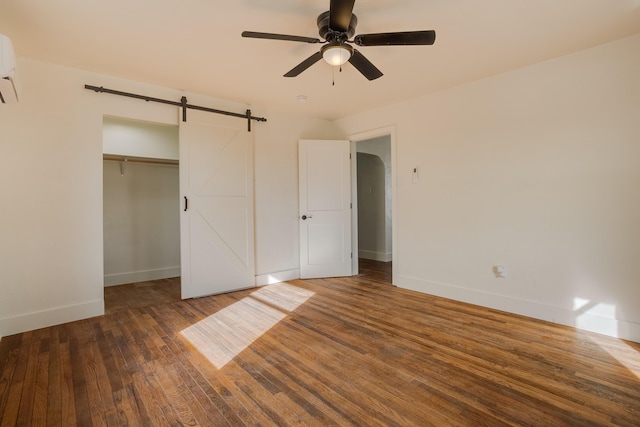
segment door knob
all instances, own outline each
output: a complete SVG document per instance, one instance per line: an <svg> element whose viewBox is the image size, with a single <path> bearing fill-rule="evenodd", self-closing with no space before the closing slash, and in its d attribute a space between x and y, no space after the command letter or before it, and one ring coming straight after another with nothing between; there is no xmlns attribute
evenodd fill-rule
<svg viewBox="0 0 640 427"><path fill-rule="evenodd" d="M314 216L305 214L301 216L301 219L304 220L314 218L312 217Z"/></svg>
<svg viewBox="0 0 640 427"><path fill-rule="evenodd" d="M304 220L308 219L307 218L307 215L302 215L301 219Z"/></svg>

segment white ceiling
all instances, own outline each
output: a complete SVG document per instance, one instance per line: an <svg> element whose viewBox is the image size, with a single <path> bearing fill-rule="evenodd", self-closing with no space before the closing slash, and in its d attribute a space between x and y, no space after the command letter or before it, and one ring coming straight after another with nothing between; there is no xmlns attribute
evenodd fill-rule
<svg viewBox="0 0 640 427"><path fill-rule="evenodd" d="M348 63L336 76L332 87L333 68L321 61L294 79L281 76L319 49L319 45L271 40L247 39L240 36L243 30L317 37L316 17L329 8L329 0L111 0L107 1L69 0L0 0L0 32L12 38L17 55L182 90L199 93L252 105L266 106L328 119L343 117L601 44L640 32L640 0L356 0L354 11L359 21L355 34L430 29L437 30L436 43L432 46L363 47L358 49L385 74L379 79L369 82ZM297 102L297 95L306 95L309 100L304 104Z"/></svg>

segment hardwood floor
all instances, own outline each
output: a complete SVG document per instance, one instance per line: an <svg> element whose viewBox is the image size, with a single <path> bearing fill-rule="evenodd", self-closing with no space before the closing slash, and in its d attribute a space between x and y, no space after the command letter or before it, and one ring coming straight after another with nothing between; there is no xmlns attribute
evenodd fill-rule
<svg viewBox="0 0 640 427"><path fill-rule="evenodd" d="M390 284L392 283L392 262L384 262L371 260L367 259L359 258L358 262L359 264L359 277L363 277L372 280L383 282Z"/></svg>
<svg viewBox="0 0 640 427"><path fill-rule="evenodd" d="M358 276L352 278L301 280L217 296L180 301L178 280L106 288L107 315L6 337L0 341L0 426L56 425L60 426L123 425L283 426L287 425L482 426L520 425L551 426L640 425L640 344L628 342L397 288L380 281Z"/></svg>

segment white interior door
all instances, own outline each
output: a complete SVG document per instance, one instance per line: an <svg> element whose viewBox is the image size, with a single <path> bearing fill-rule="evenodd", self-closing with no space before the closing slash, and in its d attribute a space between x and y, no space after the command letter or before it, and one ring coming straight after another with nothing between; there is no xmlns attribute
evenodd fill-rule
<svg viewBox="0 0 640 427"><path fill-rule="evenodd" d="M299 212L300 234L300 269L302 278L334 277L351 275L351 184L350 161L350 143L346 140L299 140L299 195L300 207Z"/></svg>
<svg viewBox="0 0 640 427"><path fill-rule="evenodd" d="M204 112L190 110L186 122L180 122L180 188L182 204L181 221L181 257L182 299L225 292L255 286L254 261L253 180L253 145L252 134L246 131L246 121Z"/></svg>

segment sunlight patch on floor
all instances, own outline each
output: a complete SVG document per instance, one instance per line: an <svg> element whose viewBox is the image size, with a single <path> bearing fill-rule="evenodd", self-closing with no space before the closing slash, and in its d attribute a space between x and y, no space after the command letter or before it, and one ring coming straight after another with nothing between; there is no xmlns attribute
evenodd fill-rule
<svg viewBox="0 0 640 427"><path fill-rule="evenodd" d="M279 283L267 286L266 286L252 293L251 297L273 306L280 308L282 310L291 312L296 309L310 298L314 293L305 289L289 285L285 283Z"/></svg>
<svg viewBox="0 0 640 427"><path fill-rule="evenodd" d="M640 379L640 352L627 344L621 340L616 340L612 343L609 338L590 337L591 340L597 344L600 348L606 352L622 366L629 370L635 376Z"/></svg>
<svg viewBox="0 0 640 427"><path fill-rule="evenodd" d="M616 317L616 307L614 304L594 302L583 298L574 298L575 327L613 337L620 337L619 323ZM607 338L600 339L596 337L592 337L591 339L621 365L628 369L631 373L640 379L640 353L636 350L625 343L621 340L617 340L613 343Z"/></svg>
<svg viewBox="0 0 640 427"><path fill-rule="evenodd" d="M220 370L224 366L280 321L314 295L313 292L283 283L279 283L261 288L250 295L183 330L181 334L190 342L214 365Z"/></svg>

